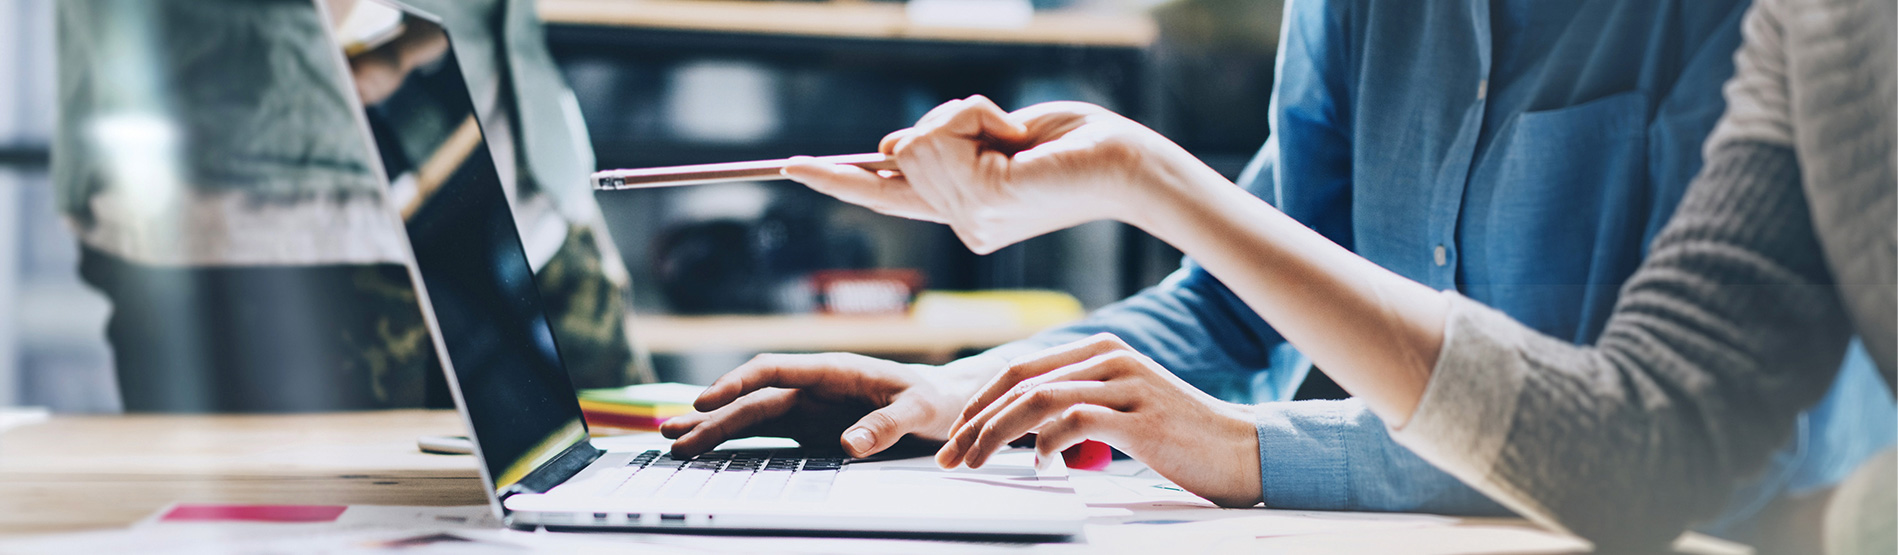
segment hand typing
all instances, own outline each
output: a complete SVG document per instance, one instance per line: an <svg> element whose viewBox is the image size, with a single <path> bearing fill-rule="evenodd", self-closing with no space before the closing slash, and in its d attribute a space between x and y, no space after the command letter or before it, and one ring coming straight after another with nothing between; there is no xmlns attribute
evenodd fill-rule
<svg viewBox="0 0 1898 555"><path fill-rule="evenodd" d="M1045 458L1087 439L1098 439L1134 456L1185 489L1223 506L1251 506L1261 500L1256 432L1248 408L1216 399L1178 378L1113 335L1103 334L1018 359L981 389L955 421L948 441L937 454L937 463L946 468L962 465L977 468L1006 443L1035 431L1037 453Z"/></svg>

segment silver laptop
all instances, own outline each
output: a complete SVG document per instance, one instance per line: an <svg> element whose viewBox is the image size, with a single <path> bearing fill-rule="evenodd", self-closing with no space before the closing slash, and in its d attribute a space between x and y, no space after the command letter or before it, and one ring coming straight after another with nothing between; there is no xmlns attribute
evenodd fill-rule
<svg viewBox="0 0 1898 555"><path fill-rule="evenodd" d="M1039 475L1031 465L991 465L979 470L943 471L926 459L865 461L796 450L719 450L686 459L675 458L665 449L601 449L592 441L556 347L512 213L452 48L416 48L435 57L413 66L391 93L385 85L374 99L354 98L391 188L391 217L402 217L414 263L410 268L441 365L480 462L480 473L497 516L515 527L819 532L842 534L931 534L1063 537L1079 533L1084 507L1063 476ZM447 37L434 16L390 3L398 11L386 36ZM338 35L339 53L374 46Z"/></svg>

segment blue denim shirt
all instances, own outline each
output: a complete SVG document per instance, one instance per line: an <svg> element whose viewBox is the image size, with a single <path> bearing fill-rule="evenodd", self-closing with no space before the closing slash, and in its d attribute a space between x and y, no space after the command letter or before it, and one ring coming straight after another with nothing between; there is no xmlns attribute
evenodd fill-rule
<svg viewBox="0 0 1898 555"><path fill-rule="evenodd" d="M1331 239L1406 277L1487 303L1542 332L1581 343L1593 342L1613 308L1618 289L1642 259L1649 239L1665 223L1700 165L1701 143L1724 109L1720 88L1732 72L1744 0L1595 0L1586 2L1357 0L1293 0L1287 4L1272 111L1273 136L1240 179L1240 184ZM1068 326L991 352L1006 357L1099 332L1113 332L1189 382L1229 401L1257 402L1264 503L1279 508L1412 511L1496 515L1507 511L1392 442L1382 423L1358 401L1287 402L1311 364L1214 277L1189 261L1163 283ZM1855 352L1824 402L1802 415L1799 435L1775 458L1767 473L1737 493L1726 515L1702 528L1720 534L1750 517L1772 498L1834 484L1861 461L1895 440L1898 414L1866 357Z"/></svg>

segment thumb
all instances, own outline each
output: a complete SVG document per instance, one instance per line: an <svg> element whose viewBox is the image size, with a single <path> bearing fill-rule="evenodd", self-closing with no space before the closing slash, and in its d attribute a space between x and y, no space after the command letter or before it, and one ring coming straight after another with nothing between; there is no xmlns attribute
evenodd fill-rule
<svg viewBox="0 0 1898 555"><path fill-rule="evenodd" d="M845 430L841 437L841 444L852 457L866 457L887 449L908 433L925 425L926 410L918 401L905 397L899 397L895 402L883 408L873 411Z"/></svg>
<svg viewBox="0 0 1898 555"><path fill-rule="evenodd" d="M973 129L966 127L962 130L966 133L984 139L990 148L1011 152L1027 148L1028 132L1026 126L1010 118L1008 113L990 99L981 95L976 95L967 99L967 109L963 112L973 117L963 121L963 126L973 125Z"/></svg>

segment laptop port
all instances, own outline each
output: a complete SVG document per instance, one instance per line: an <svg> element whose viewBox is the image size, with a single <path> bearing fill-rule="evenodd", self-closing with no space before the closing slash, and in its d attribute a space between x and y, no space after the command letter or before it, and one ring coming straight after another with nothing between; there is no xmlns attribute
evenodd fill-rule
<svg viewBox="0 0 1898 555"><path fill-rule="evenodd" d="M642 519L642 515L639 513L626 513L626 522L629 524L635 524L639 523Z"/></svg>
<svg viewBox="0 0 1898 555"><path fill-rule="evenodd" d="M593 513L593 519L597 522L605 522L608 517L608 513L601 512Z"/></svg>
<svg viewBox="0 0 1898 555"><path fill-rule="evenodd" d="M661 525L684 525L686 520L686 515L682 514L661 514Z"/></svg>

